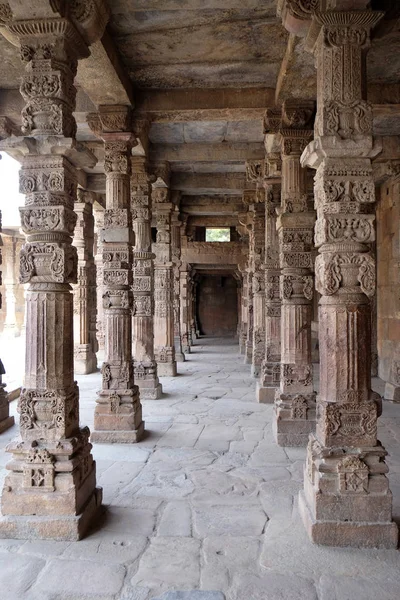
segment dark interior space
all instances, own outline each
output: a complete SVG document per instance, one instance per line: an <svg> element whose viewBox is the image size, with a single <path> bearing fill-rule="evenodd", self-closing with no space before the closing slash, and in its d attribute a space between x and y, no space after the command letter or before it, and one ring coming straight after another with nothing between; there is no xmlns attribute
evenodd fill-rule
<svg viewBox="0 0 400 600"><path fill-rule="evenodd" d="M235 278L231 275L207 275L200 276L198 284L197 307L197 314L200 333L203 335L219 337L232 337L236 335L237 327L237 284Z"/></svg>

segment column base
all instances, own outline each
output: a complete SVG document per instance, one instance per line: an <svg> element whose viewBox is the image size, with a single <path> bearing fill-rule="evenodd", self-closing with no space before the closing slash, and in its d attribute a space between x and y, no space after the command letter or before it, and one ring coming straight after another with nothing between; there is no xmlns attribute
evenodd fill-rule
<svg viewBox="0 0 400 600"><path fill-rule="evenodd" d="M162 398L162 385L159 383L157 383L153 386L146 386L141 382L137 382L140 392L140 399L147 399L154 400ZM150 382L145 382L148 383Z"/></svg>
<svg viewBox="0 0 400 600"><path fill-rule="evenodd" d="M384 396L385 400L390 400L396 403L400 403L400 387L399 387L387 382L385 386Z"/></svg>
<svg viewBox="0 0 400 600"><path fill-rule="evenodd" d="M7 430L15 424L15 420L13 416L10 416L0 421L0 434Z"/></svg>
<svg viewBox="0 0 400 600"><path fill-rule="evenodd" d="M54 516L0 516L0 538L13 539L40 539L62 541L77 541L83 538L93 523L97 523L102 510L102 488L95 488L87 504L79 515L68 516L64 515Z"/></svg>
<svg viewBox="0 0 400 600"><path fill-rule="evenodd" d="M92 443L103 443L107 444L122 443L130 444L139 442L143 439L145 432L145 424L143 420L138 428L134 430L94 430L91 434L90 438Z"/></svg>
<svg viewBox="0 0 400 600"><path fill-rule="evenodd" d="M136 385L129 389L104 390L100 391L96 400L96 404L94 416L94 431L90 439L95 440L94 433L109 432L114 432L119 435L122 433L128 434L137 431L142 423L142 409L138 387Z"/></svg>
<svg viewBox="0 0 400 600"><path fill-rule="evenodd" d="M299 511L308 535L311 541L316 544L330 546L347 547L368 548L397 549L398 543L398 526L393 522L385 523L329 521L315 520L312 515L303 490L299 491Z"/></svg>
<svg viewBox="0 0 400 600"><path fill-rule="evenodd" d="M256 398L259 403L274 404L277 387L264 387L257 381L256 392Z"/></svg>
<svg viewBox="0 0 400 600"><path fill-rule="evenodd" d="M82 375L93 373L97 371L97 358L95 353L91 349L90 345L81 345L76 347L74 351L74 373Z"/></svg>
<svg viewBox="0 0 400 600"><path fill-rule="evenodd" d="M177 368L176 361L172 361L174 362L163 363L159 362L157 364L157 370L158 376L163 377L173 377L177 376Z"/></svg>
<svg viewBox="0 0 400 600"><path fill-rule="evenodd" d="M315 432L316 424L316 394L300 394L293 395L283 394L278 391L275 403L275 417L272 424L274 438L278 445L284 447L296 447L307 446L310 433Z"/></svg>

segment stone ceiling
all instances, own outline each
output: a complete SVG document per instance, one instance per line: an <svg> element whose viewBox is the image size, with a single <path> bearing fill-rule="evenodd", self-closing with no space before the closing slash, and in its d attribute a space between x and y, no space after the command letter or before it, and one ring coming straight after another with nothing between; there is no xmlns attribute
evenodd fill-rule
<svg viewBox="0 0 400 600"><path fill-rule="evenodd" d="M316 86L313 57L305 51L303 40L288 34L276 14L277 0L118 0L109 0L111 19L103 39L92 46L90 57L80 62L77 79L79 89L77 106L78 140L89 142L99 161L91 176L97 189L101 189L102 148L86 124L87 113L95 111L100 104L133 104L137 115L151 121L149 162L167 161L171 166L171 188L182 192L183 202L197 218L205 214L204 197L217 204L219 209L208 213L232 215L229 202L222 202L223 197L235 203L248 185L245 179L245 160L260 159L264 156L262 123L265 109L287 98L300 97L315 98ZM392 0L373 1L373 8L388 11L376 30L368 57L369 97L374 104L374 121L377 135L400 135L400 2ZM0 35L0 114L8 116L18 125L22 102L18 89L22 69L17 48ZM200 211L194 209L197 197Z"/></svg>

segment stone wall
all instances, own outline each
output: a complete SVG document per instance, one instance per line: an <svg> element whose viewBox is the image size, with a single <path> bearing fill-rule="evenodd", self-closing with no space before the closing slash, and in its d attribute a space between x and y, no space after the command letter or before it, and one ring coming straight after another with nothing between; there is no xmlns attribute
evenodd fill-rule
<svg viewBox="0 0 400 600"><path fill-rule="evenodd" d="M234 276L204 275L198 285L197 309L200 332L205 335L218 336L235 336L237 332L237 285Z"/></svg>
<svg viewBox="0 0 400 600"><path fill-rule="evenodd" d="M399 265L400 255L400 183L388 182L381 186L377 205L377 310L378 317L377 322L378 350L379 364L379 377L386 381L398 386L400 382L400 273Z"/></svg>

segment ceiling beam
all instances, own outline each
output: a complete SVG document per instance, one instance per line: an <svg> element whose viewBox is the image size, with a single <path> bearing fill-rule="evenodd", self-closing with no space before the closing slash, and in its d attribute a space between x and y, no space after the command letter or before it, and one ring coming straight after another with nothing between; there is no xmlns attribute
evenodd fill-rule
<svg viewBox="0 0 400 600"><path fill-rule="evenodd" d="M150 161L157 161L163 160L171 162L196 162L233 161L260 160L264 158L265 154L265 150L262 143L255 142L251 143L232 143L224 142L216 144L197 143L187 144L153 144L150 148Z"/></svg>
<svg viewBox="0 0 400 600"><path fill-rule="evenodd" d="M171 189L185 192L185 194L191 194L192 192L197 195L202 194L220 194L241 195L244 190L248 188L255 189L255 184L250 184L246 181L246 177L244 173L188 173L178 172L172 174L171 181Z"/></svg>

